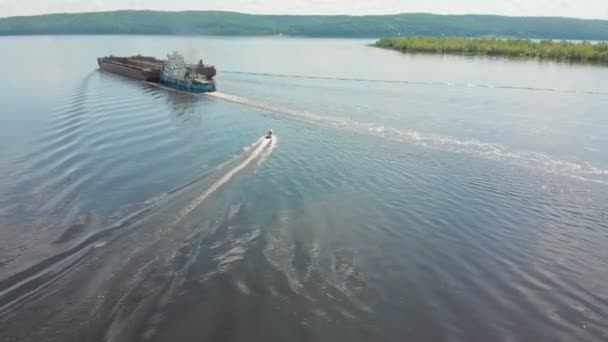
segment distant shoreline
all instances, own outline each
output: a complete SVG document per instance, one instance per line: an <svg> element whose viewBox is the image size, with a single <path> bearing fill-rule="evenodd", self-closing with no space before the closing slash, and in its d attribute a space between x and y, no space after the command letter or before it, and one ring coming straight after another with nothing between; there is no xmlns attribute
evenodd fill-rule
<svg viewBox="0 0 608 342"><path fill-rule="evenodd" d="M471 37L505 37L539 39L593 40L608 40L608 20L599 20L553 17L514 17L490 15L443 15L420 13L352 16L346 15L258 15L233 12L211 11L186 11L182 12L158 11L126 11L54 14L0 18L0 36L59 35L106 35L110 34L131 35L196 35L219 36L276 36L334 38L370 38L402 36L448 36Z"/></svg>
<svg viewBox="0 0 608 342"><path fill-rule="evenodd" d="M563 62L608 65L608 42L574 42L545 40L535 41L528 39L467 38L459 37L435 37L413 36L411 37L403 37L383 38L376 41L372 46L400 51L406 53L422 53L455 55L501 57L545 60Z"/></svg>

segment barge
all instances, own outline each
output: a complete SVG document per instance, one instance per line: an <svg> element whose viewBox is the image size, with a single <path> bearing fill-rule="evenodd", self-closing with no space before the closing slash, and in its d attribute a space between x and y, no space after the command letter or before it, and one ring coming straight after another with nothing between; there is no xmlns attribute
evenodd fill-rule
<svg viewBox="0 0 608 342"><path fill-rule="evenodd" d="M102 70L121 75L138 80L153 82L158 82L160 79L160 72L163 67L164 62L153 57L137 55L138 56L124 57L109 56L97 58L99 68Z"/></svg>
<svg viewBox="0 0 608 342"><path fill-rule="evenodd" d="M206 65L200 60L198 64L190 65L186 63L182 55L176 52L168 55L166 60L161 60L151 57L139 55L128 57L118 57L114 56L102 57L97 59L99 67L102 70L117 74L134 79L143 81L159 83L175 89L196 93L211 92L216 90L215 83L213 79L216 75L216 70L214 66Z"/></svg>

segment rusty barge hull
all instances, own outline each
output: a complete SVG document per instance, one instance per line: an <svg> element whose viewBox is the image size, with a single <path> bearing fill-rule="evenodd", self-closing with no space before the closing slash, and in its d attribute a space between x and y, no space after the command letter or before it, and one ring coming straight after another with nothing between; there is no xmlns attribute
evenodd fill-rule
<svg viewBox="0 0 608 342"><path fill-rule="evenodd" d="M160 72L163 66L163 61L150 57L141 56L125 57L101 57L97 59L99 67L102 70L138 80L153 82L158 82L160 78Z"/></svg>

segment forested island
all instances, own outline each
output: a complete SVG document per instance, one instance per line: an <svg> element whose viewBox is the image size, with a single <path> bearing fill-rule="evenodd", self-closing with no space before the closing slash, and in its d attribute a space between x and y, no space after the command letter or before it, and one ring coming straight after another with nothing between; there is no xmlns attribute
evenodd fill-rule
<svg viewBox="0 0 608 342"><path fill-rule="evenodd" d="M456 37L443 37L411 36L407 37L384 38L377 41L372 45L378 47L394 49L403 52L412 52L467 55L477 55L532 58L572 62L583 62L603 64L608 65L608 43L573 42L544 40L536 41L525 39L468 38Z"/></svg>
<svg viewBox="0 0 608 342"><path fill-rule="evenodd" d="M608 40L608 21L553 17L512 17L489 15L441 15L417 13L389 15L371 15L359 16L337 15L256 15L231 12L203 11L166 12L160 11L127 11L63 14L53 14L34 16L0 18L0 35L75 34L152 34L175 35L237 35L241 36L282 35L314 37L351 37L372 38L398 36L446 36L485 37L489 36L522 38L588 40Z"/></svg>

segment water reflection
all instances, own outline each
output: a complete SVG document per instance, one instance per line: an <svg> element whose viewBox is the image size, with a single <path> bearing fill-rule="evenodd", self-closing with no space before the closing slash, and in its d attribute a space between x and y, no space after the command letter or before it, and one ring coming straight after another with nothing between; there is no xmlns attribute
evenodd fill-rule
<svg viewBox="0 0 608 342"><path fill-rule="evenodd" d="M148 95L161 101L165 104L165 107L170 109L170 120L177 125L175 126L193 125L197 127L200 127L202 119L201 103L205 101L200 95L187 93L163 88L153 84L141 83L140 85L142 88Z"/></svg>

